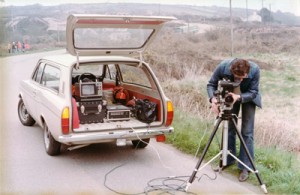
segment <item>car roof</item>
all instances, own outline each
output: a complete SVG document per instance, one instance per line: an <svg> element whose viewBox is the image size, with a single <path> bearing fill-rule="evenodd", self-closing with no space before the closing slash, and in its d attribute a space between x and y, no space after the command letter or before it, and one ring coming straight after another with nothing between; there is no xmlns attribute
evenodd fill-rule
<svg viewBox="0 0 300 195"><path fill-rule="evenodd" d="M139 60L134 58L121 56L104 56L92 57L80 56L78 59L79 59L79 63L94 62L108 62L115 61L136 62L140 62ZM42 60L50 61L67 67L71 67L75 64L77 63L77 59L78 58L67 53L66 54L54 55L50 56L46 56L41 59Z"/></svg>

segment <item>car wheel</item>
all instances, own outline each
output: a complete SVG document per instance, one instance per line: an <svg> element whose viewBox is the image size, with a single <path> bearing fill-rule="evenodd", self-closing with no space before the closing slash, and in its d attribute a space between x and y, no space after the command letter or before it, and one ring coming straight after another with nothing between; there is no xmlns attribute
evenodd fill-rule
<svg viewBox="0 0 300 195"><path fill-rule="evenodd" d="M18 105L18 113L19 119L22 124L26 126L31 126L35 124L35 121L28 112L22 99L20 99Z"/></svg>
<svg viewBox="0 0 300 195"><path fill-rule="evenodd" d="M44 140L45 148L46 152L51 156L54 156L60 154L60 151L61 143L57 142L53 137L47 125L48 124L44 124Z"/></svg>
<svg viewBox="0 0 300 195"><path fill-rule="evenodd" d="M136 140L132 140L132 145L133 143L134 148L144 148L149 144L150 140L150 138L146 138L148 139Z"/></svg>

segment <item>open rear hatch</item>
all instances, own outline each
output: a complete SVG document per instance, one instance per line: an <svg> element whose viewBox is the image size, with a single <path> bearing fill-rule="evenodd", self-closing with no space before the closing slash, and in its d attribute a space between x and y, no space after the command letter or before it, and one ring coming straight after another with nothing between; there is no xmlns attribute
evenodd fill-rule
<svg viewBox="0 0 300 195"><path fill-rule="evenodd" d="M113 16L101 15L73 14L68 17L66 30L67 44L67 49L69 53L75 56L88 56L111 55L116 55L129 56L136 55L144 51L145 49L151 42L162 27L164 23L175 19L177 18L171 17L138 16Z"/></svg>
<svg viewBox="0 0 300 195"><path fill-rule="evenodd" d="M70 54L78 57L77 64L72 73L72 77L73 107L73 111L77 111L77 125L73 124L74 132L83 132L108 131L112 134L116 133L112 130L126 130L134 128L144 129L149 128L149 122L142 122L136 116L132 116L132 109L125 104L120 105L114 100L117 89L121 87L128 93L121 94L129 98L122 98L127 101L135 98L142 99L147 99L157 104L154 111L157 115L151 125L157 129L163 125L165 120L164 110L166 110L159 88L152 72L147 67L141 66L142 60L141 58L139 65L137 59L123 58L117 58L113 56L131 56L142 55L142 53L149 45L166 22L177 18L171 17L137 16L121 16L91 15L73 14L68 17L67 22L66 36L67 40L67 49ZM94 58L85 58L80 56L112 56L108 58L97 58L98 61L87 61Z"/></svg>

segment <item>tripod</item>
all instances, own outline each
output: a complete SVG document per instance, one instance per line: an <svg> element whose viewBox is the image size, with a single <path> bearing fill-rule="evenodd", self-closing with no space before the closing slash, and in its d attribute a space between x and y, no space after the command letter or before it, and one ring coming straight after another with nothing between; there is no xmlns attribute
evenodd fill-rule
<svg viewBox="0 0 300 195"><path fill-rule="evenodd" d="M189 180L185 189L187 193L188 189L194 180L196 175L198 171L202 169L217 158L217 157L221 156L220 163L220 170L222 169L221 168L227 165L227 156L229 155L242 164L246 169L255 174L262 189L264 193L268 194L266 187L263 183L258 171L255 167L253 160L250 155L249 151L243 139L241 134L238 130L236 121L233 119L233 115L230 110L224 110L219 116L214 126L213 132L212 133L207 144L206 145L202 154L201 155L199 160L192 174L189 179ZM241 144L246 153L247 156L253 168L253 170L242 162L228 150L228 128L229 120L232 120L233 124L234 124L236 133L238 136ZM224 126L222 134L222 143L221 150L218 154L205 164L199 169L207 151L218 129L218 128L222 121L224 121Z"/></svg>

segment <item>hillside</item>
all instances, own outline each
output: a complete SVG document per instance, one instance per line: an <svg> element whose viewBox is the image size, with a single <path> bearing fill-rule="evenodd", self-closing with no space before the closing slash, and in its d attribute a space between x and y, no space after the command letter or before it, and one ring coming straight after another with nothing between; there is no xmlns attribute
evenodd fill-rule
<svg viewBox="0 0 300 195"><path fill-rule="evenodd" d="M177 17L179 21L181 21L180 25L185 25L188 23L214 23L223 23L229 21L229 12L228 8L220 7L206 7L182 5L141 4L134 3L128 4L130 3L103 3L99 4L85 4L81 5L75 4L64 4L56 6L43 6L38 4L26 6L12 6L4 8L0 8L0 38L1 36L0 43L2 48L6 48L7 42L18 41L29 42L34 48L45 47L44 44L51 47L60 46L64 46L65 34L65 23L68 15L74 13L79 13L119 15L171 15ZM300 18L288 13L283 13L272 13L273 19L273 23L284 25L300 25ZM237 9L236 7L233 11L234 23L240 23L246 20L246 13L245 9ZM259 10L248 10L250 20L252 14L256 12L259 13Z"/></svg>

